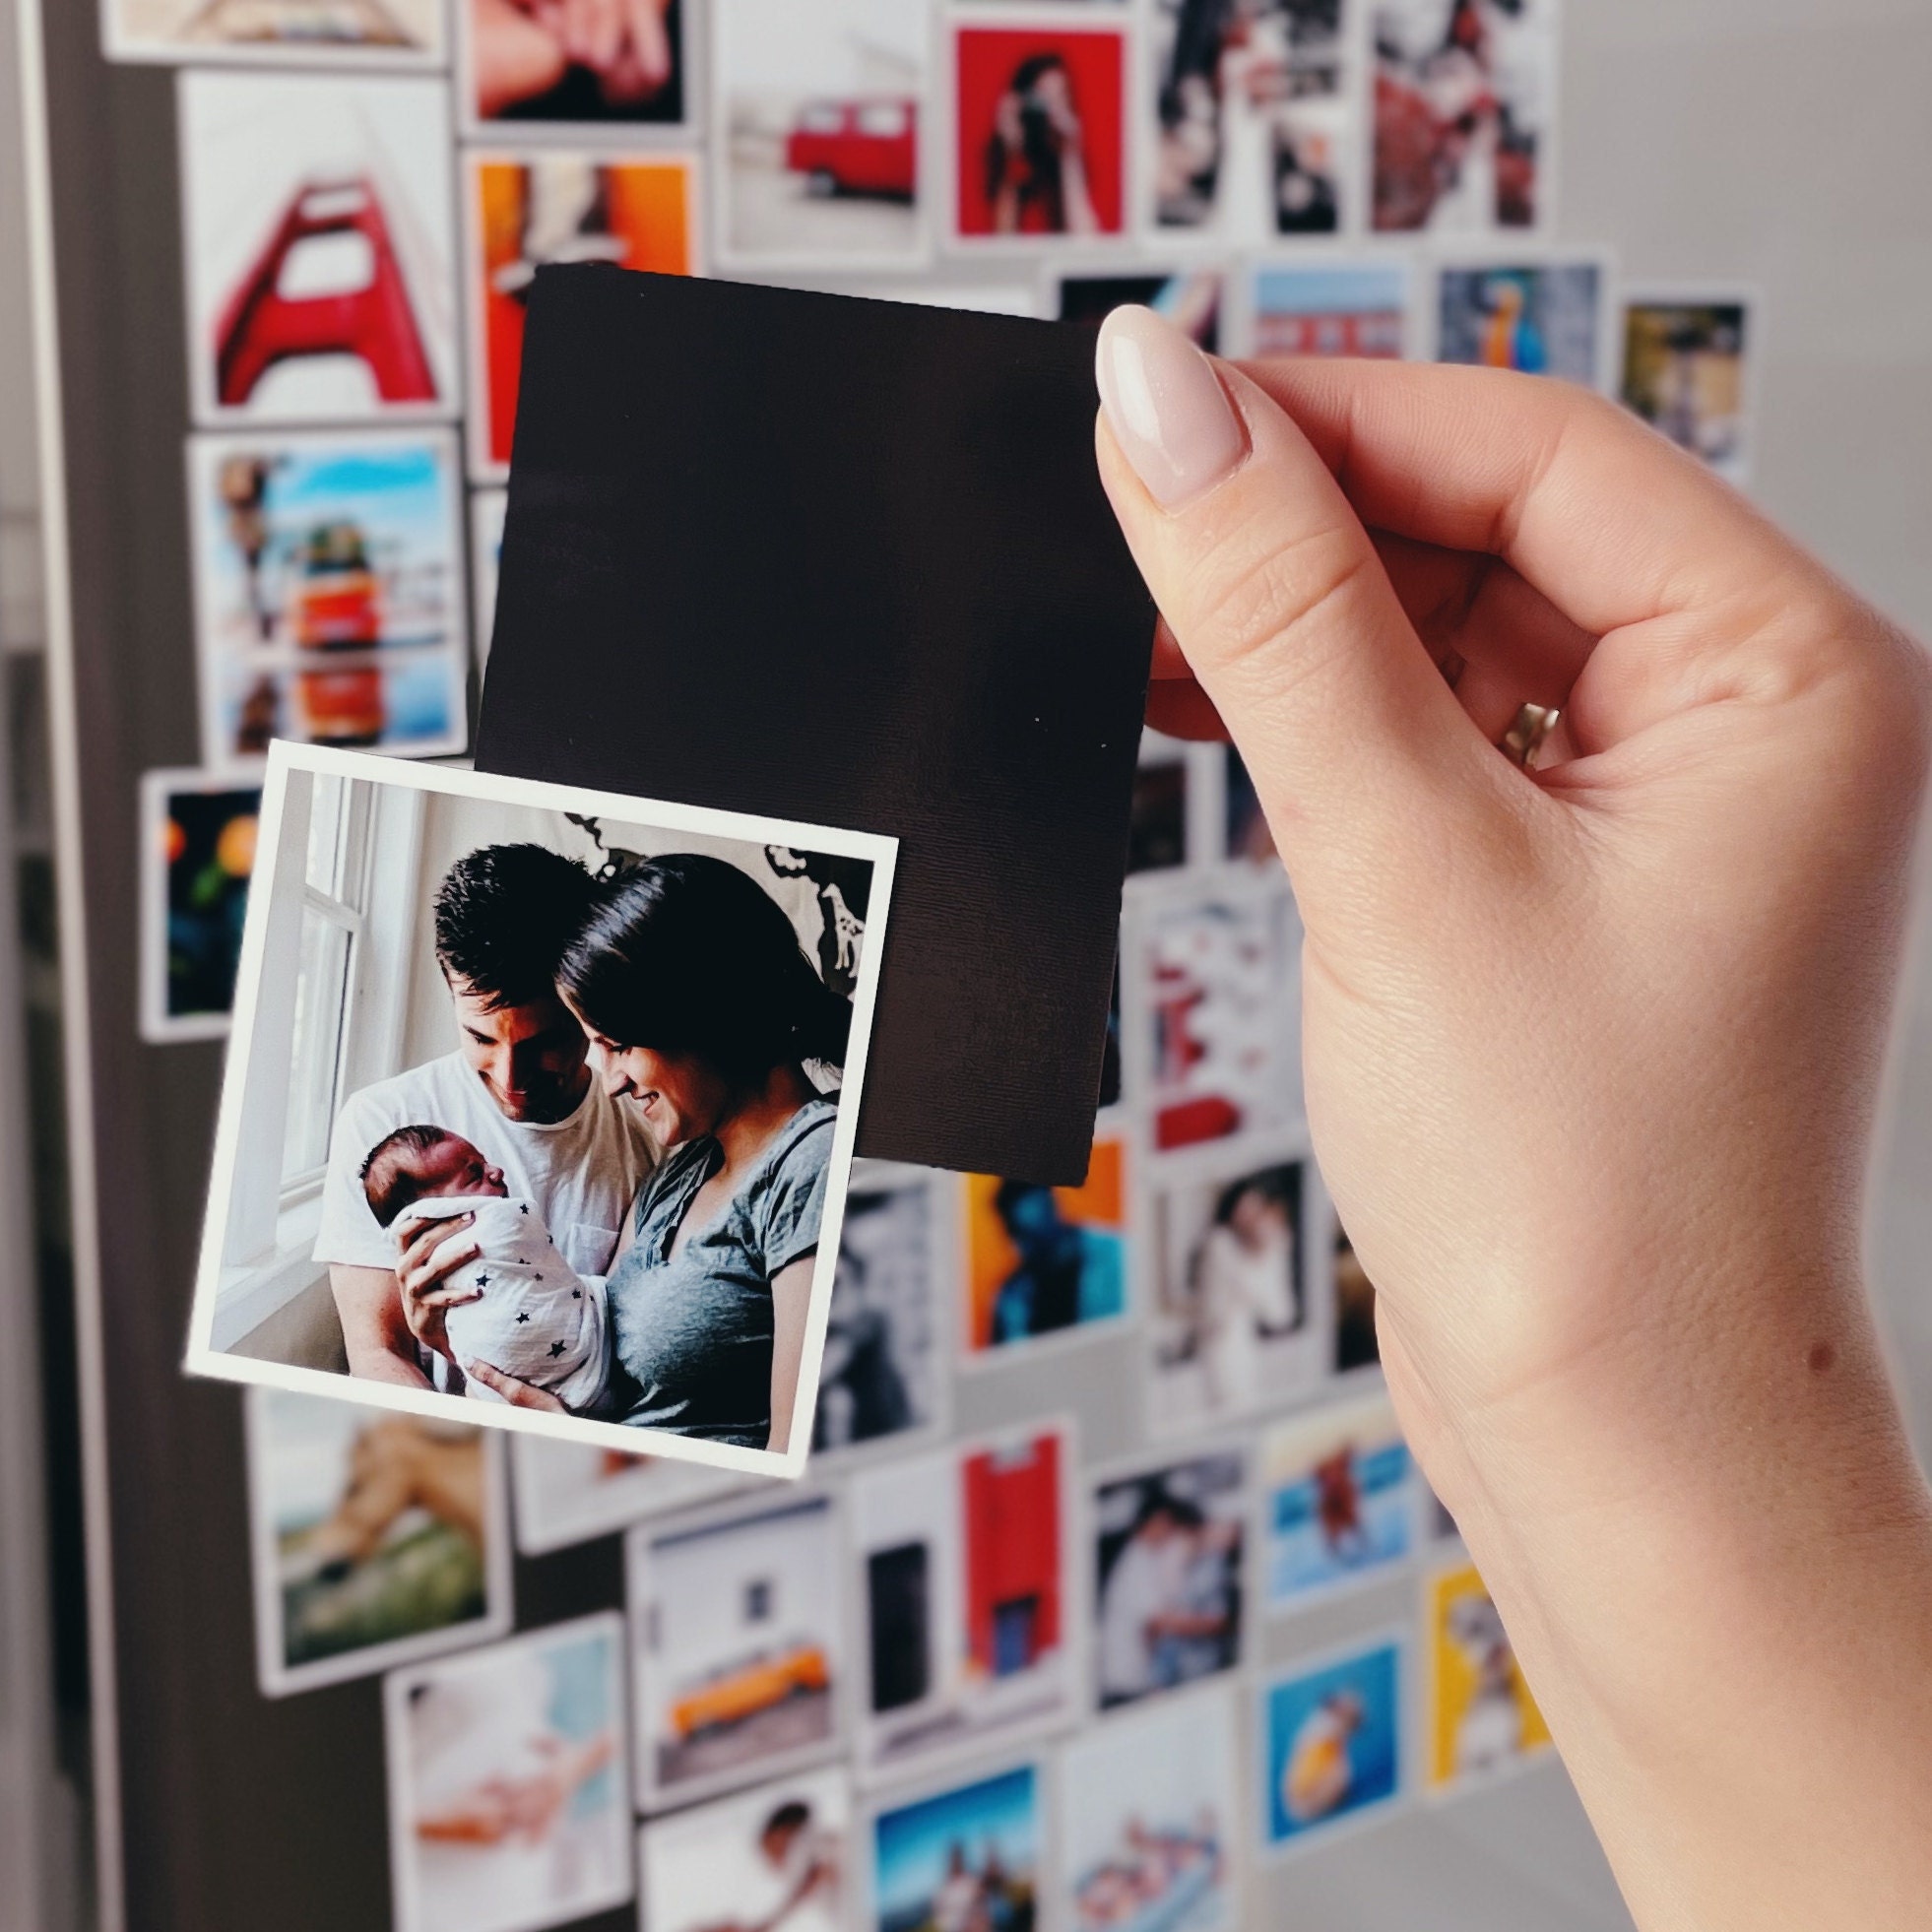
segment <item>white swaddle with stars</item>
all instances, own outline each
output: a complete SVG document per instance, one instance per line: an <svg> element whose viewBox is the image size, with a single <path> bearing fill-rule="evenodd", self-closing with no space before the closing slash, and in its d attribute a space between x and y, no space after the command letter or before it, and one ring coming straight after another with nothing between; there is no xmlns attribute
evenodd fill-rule
<svg viewBox="0 0 1932 1932"><path fill-rule="evenodd" d="M601 1277L580 1275L567 1264L533 1203L525 1199L471 1195L429 1197L409 1205L398 1224L472 1214L479 1255L452 1272L444 1286L480 1292L480 1298L446 1309L445 1325L451 1352L460 1367L478 1359L555 1394L573 1411L587 1410L604 1394L609 1375L610 1341L605 1282ZM479 1399L501 1402L503 1398L471 1377L467 1392Z"/></svg>

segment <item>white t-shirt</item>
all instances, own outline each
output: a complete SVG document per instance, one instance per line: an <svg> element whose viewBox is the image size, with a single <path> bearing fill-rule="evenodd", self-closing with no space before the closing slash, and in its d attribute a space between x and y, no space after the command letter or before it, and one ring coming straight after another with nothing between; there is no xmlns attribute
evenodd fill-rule
<svg viewBox="0 0 1932 1932"><path fill-rule="evenodd" d="M1175 1535L1156 1547L1133 1535L1121 1552L1103 1589L1099 1615L1099 1671L1103 1695L1118 1699L1140 1696L1154 1688L1153 1647L1146 1627L1156 1617L1173 1611L1183 1596L1190 1554L1188 1541Z"/></svg>
<svg viewBox="0 0 1932 1932"><path fill-rule="evenodd" d="M559 1123L510 1121L459 1050L362 1089L346 1102L335 1121L314 1256L315 1261L393 1270L401 1254L395 1233L380 1226L367 1204L358 1173L368 1153L385 1135L408 1124L435 1126L468 1139L504 1174L510 1193L534 1200L565 1260L580 1274L607 1275L626 1211L658 1158L641 1118L626 1102L609 1097L595 1077L576 1111ZM444 1357L431 1355L426 1362L438 1387L461 1386Z"/></svg>

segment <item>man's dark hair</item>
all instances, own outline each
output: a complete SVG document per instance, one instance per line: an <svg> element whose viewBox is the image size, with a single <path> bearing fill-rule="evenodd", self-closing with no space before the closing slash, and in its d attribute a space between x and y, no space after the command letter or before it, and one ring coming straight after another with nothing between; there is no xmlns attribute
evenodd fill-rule
<svg viewBox="0 0 1932 1932"><path fill-rule="evenodd" d="M380 1226L388 1229L404 1210L423 1196L424 1189L407 1164L407 1155L425 1153L451 1135L441 1127L414 1124L397 1128L378 1141L364 1159L358 1174L369 1208Z"/></svg>
<svg viewBox="0 0 1932 1932"><path fill-rule="evenodd" d="M801 1800L790 1800L777 1807L765 1821L761 1835L794 1832L804 1829L809 1824L811 1815L809 1807Z"/></svg>
<svg viewBox="0 0 1932 1932"><path fill-rule="evenodd" d="M491 1009L522 1005L552 995L557 963L581 931L595 896L595 883L584 866L536 843L484 846L466 855L450 867L437 889L434 904L435 954L447 978L464 982Z"/></svg>

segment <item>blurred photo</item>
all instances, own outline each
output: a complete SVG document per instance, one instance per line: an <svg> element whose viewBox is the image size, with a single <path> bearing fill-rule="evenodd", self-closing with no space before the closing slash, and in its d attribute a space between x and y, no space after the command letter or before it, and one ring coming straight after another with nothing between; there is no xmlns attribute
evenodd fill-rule
<svg viewBox="0 0 1932 1932"><path fill-rule="evenodd" d="M1428 1672L1424 1733L1427 1743L1425 1785L1432 1794L1444 1795L1521 1768L1553 1748L1550 1733L1530 1694L1496 1607L1474 1567L1465 1564L1430 1575L1424 1584L1424 1639Z"/></svg>
<svg viewBox="0 0 1932 1932"><path fill-rule="evenodd" d="M527 299L538 269L547 265L597 263L661 274L695 273L698 259L697 161L680 154L567 148L517 154L464 156L471 234L470 301L474 402L470 429L473 471L482 477L506 475L512 446Z"/></svg>
<svg viewBox="0 0 1932 1932"><path fill-rule="evenodd" d="M1329 1236L1334 1302L1334 1368L1337 1375L1380 1368L1380 1350L1376 1312L1376 1290L1363 1267L1346 1231L1330 1211Z"/></svg>
<svg viewBox="0 0 1932 1932"><path fill-rule="evenodd" d="M1749 309L1745 299L1676 299L1660 297L1625 301L1621 400L1644 420L1735 483L1748 479L1747 359Z"/></svg>
<svg viewBox="0 0 1932 1932"><path fill-rule="evenodd" d="M262 879L244 938L243 1030L226 1069L189 1370L385 1405L746 1472L798 1473L807 1451L869 1018L892 848L890 840L275 741L269 765ZM829 905L821 880L845 881Z"/></svg>
<svg viewBox="0 0 1932 1932"><path fill-rule="evenodd" d="M197 770L160 770L143 775L140 839L142 910L141 1037L154 1043L221 1037L228 1032L250 881L256 854L261 794L260 783Z"/></svg>
<svg viewBox="0 0 1932 1932"><path fill-rule="evenodd" d="M855 1873L851 1791L844 1771L829 1770L807 1773L646 1824L641 1833L642 1922L652 1932L845 1932Z"/></svg>
<svg viewBox="0 0 1932 1932"><path fill-rule="evenodd" d="M951 1186L930 1171L858 1162L848 1193L820 1378L813 1449L816 1454L896 1442L932 1429L939 1419L945 1383L941 1323L951 1309L942 1287L951 1279L951 1244L943 1196Z"/></svg>
<svg viewBox="0 0 1932 1932"><path fill-rule="evenodd" d="M1352 1650L1325 1662L1277 1678L1262 1690L1259 1708L1264 1781L1261 1797L1262 1843L1271 1852L1298 1846L1342 1821L1394 1801L1404 1789L1402 1678L1404 1666L1400 1642L1389 1640Z"/></svg>
<svg viewBox="0 0 1932 1932"><path fill-rule="evenodd" d="M471 534L473 586L473 628L476 664L480 678L486 671L493 625L502 538L507 506L507 492L501 488L476 490L471 493Z"/></svg>
<svg viewBox="0 0 1932 1932"><path fill-rule="evenodd" d="M1282 1127L1295 1116L1299 1078L1298 1027L1291 991L1298 981L1298 930L1285 878L1260 876L1210 886L1191 883L1134 906L1123 943L1128 1088L1147 1101L1155 1149L1165 1151Z"/></svg>
<svg viewBox="0 0 1932 1932"><path fill-rule="evenodd" d="M1262 1572L1266 1608L1276 1614L1299 1609L1314 1598L1387 1572L1406 1562L1417 1549L1421 1483L1389 1401L1383 1395L1324 1408L1270 1428L1261 1439L1259 1458L1263 1525Z"/></svg>
<svg viewBox="0 0 1932 1932"><path fill-rule="evenodd" d="M258 1675L264 1696L281 1696L384 1670L401 1662L504 1635L511 1625L510 1585L500 1444L480 1431L267 1389L250 1389L247 1408L248 1471L255 1571Z"/></svg>
<svg viewBox="0 0 1932 1932"><path fill-rule="evenodd" d="M1153 1288L1147 1325L1150 1427L1159 1434L1174 1434L1290 1404L1311 1394L1326 1372L1327 1331L1315 1307L1314 1274L1304 1237L1311 1215L1311 1178L1302 1159L1162 1183L1153 1196Z"/></svg>
<svg viewBox="0 0 1932 1932"><path fill-rule="evenodd" d="M872 1822L872 1908L868 1921L870 1932L1034 1932L1038 1919L1038 1890L1044 1846L1041 1781L1037 1767L1027 1765L878 1812Z"/></svg>
<svg viewBox="0 0 1932 1932"><path fill-rule="evenodd" d="M248 60L405 66L434 64L445 57L442 0L104 0L103 44L110 59L214 60L225 57Z"/></svg>
<svg viewBox="0 0 1932 1932"><path fill-rule="evenodd" d="M273 738L419 756L455 751L467 746L467 655L459 471L450 432L426 429L190 438L189 461L203 742L210 763L259 760Z"/></svg>
<svg viewBox="0 0 1932 1932"><path fill-rule="evenodd" d="M1125 227L1127 154L1124 91L1127 42L1123 32L1093 24L1032 27L1001 26L988 13L985 23L953 26L955 99L955 226L958 237L1010 241L1048 237L1087 238L1121 234Z"/></svg>
<svg viewBox="0 0 1932 1932"><path fill-rule="evenodd" d="M1604 270L1597 262L1581 262L1446 267L1439 272L1437 360L1549 375L1593 387L1602 380Z"/></svg>
<svg viewBox="0 0 1932 1932"><path fill-rule="evenodd" d="M192 402L200 420L303 422L458 414L451 143L446 90L439 80L377 76L300 75L190 69L178 76Z"/></svg>
<svg viewBox="0 0 1932 1932"><path fill-rule="evenodd" d="M614 124L665 126L682 123L687 112L682 0L617 0L607 6L585 5L582 0L455 0L462 31L462 76L468 120L478 124L554 128L574 125L607 128Z"/></svg>
<svg viewBox="0 0 1932 1932"><path fill-rule="evenodd" d="M1102 1483L1093 1494L1097 1704L1105 1710L1233 1669L1241 1657L1247 1504L1245 1459L1235 1451L1218 1451Z"/></svg>
<svg viewBox="0 0 1932 1932"><path fill-rule="evenodd" d="M851 1495L852 1537L864 1589L862 1771L875 1775L931 1755L959 1756L1005 1736L1037 1733L1071 1716L1075 1687L1068 1616L1066 1499L1073 1449L1068 1430L1055 1424L961 1449L869 1470L854 1480Z"/></svg>
<svg viewBox="0 0 1932 1932"><path fill-rule="evenodd" d="M395 1922L399 1932L535 1932L627 1902L634 1895L621 1655L622 1620L613 1612L549 1627L462 1656L393 1672L384 1683Z"/></svg>
<svg viewBox="0 0 1932 1932"><path fill-rule="evenodd" d="M721 248L730 261L890 267L918 259L925 247L922 116L930 58L928 10L895 0L822 0L806 9L794 0L713 0L716 123L723 131Z"/></svg>
<svg viewBox="0 0 1932 1932"><path fill-rule="evenodd" d="M1087 1180L1078 1187L1054 1188L986 1176L966 1176L963 1183L966 1344L969 1359L988 1360L999 1352L1052 1335L1066 1335L1125 1318L1130 1303L1127 1182L1127 1152L1124 1138L1109 1136L1096 1140Z"/></svg>
<svg viewBox="0 0 1932 1932"><path fill-rule="evenodd" d="M519 1434L510 1443L516 1547L524 1555L539 1555L604 1536L647 1518L660 1516L723 1496L746 1480L728 1471L592 1445Z"/></svg>
<svg viewBox="0 0 1932 1932"><path fill-rule="evenodd" d="M1115 307L1131 304L1149 307L1182 330L1204 351L1214 354L1220 349L1224 279L1219 270L1193 269L1171 273L1066 273L1058 278L1058 318L1084 323L1096 328Z"/></svg>
<svg viewBox="0 0 1932 1932"><path fill-rule="evenodd" d="M1159 226L1203 231L1245 245L1278 234L1330 233L1341 225L1350 130L1346 71L1352 0L1156 0L1153 27L1155 80L1154 213Z"/></svg>
<svg viewBox="0 0 1932 1932"><path fill-rule="evenodd" d="M1263 264L1251 271L1253 354L1257 356L1330 356L1399 358L1405 354L1409 303L1409 272L1406 263L1390 261L1355 264Z"/></svg>
<svg viewBox="0 0 1932 1932"><path fill-rule="evenodd" d="M1556 0L1373 0L1375 40L1373 227L1378 232L1424 230L1442 233L1526 228L1547 223L1549 136L1556 92Z"/></svg>
<svg viewBox="0 0 1932 1932"><path fill-rule="evenodd" d="M1058 1835L1061 1895L1057 1921L1074 1932L1239 1932L1239 1824L1234 1709L1225 1689L1196 1694L1108 1721L1063 1748L1060 1758Z"/></svg>
<svg viewBox="0 0 1932 1932"><path fill-rule="evenodd" d="M736 1510L723 1519L643 1526L631 1532L627 1544L628 1599L635 1630L638 1784L646 1809L668 1808L706 1794L753 1782L832 1753L839 1741L845 1671L842 1547L834 1505L821 1495Z"/></svg>

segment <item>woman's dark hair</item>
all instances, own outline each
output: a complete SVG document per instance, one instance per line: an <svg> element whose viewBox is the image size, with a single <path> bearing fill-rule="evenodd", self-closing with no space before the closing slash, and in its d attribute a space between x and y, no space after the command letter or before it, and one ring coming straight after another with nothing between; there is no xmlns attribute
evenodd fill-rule
<svg viewBox="0 0 1932 1932"><path fill-rule="evenodd" d="M1045 199L1051 204L1055 227L1064 225L1059 205L1062 183L1060 151L1042 110L1030 104L1022 107L1022 154L1027 167L1024 177L1016 184L1022 203ZM1006 90L1025 99L1045 74L1057 69L1072 78L1063 53L1050 48L1027 56L1017 64ZM998 131L989 139L985 154L986 193L989 203L997 200L1010 161Z"/></svg>
<svg viewBox="0 0 1932 1932"><path fill-rule="evenodd" d="M577 938L565 951L556 973L558 987L594 1031L622 1046L698 1056L735 1083L757 1081L781 1064L808 1059L843 1067L850 1030L851 1002L827 988L802 949L790 918L753 878L727 861L703 855L676 854L645 862L601 891Z"/></svg>

